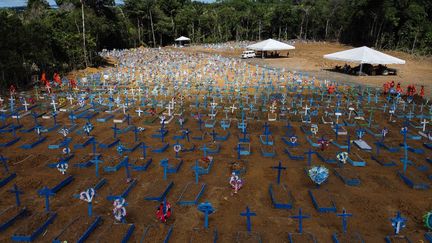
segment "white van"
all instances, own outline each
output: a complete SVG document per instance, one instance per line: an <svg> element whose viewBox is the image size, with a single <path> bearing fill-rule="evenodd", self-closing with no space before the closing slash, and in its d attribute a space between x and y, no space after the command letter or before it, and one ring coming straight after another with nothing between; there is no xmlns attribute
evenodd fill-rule
<svg viewBox="0 0 432 243"><path fill-rule="evenodd" d="M251 50L246 50L248 51L243 51L242 55L241 53L241 58L245 59L246 58L252 58L256 57L255 52Z"/></svg>

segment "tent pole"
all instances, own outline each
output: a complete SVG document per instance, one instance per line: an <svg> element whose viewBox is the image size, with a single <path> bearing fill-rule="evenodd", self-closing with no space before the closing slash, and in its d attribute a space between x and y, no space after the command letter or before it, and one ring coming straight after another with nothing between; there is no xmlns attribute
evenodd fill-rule
<svg viewBox="0 0 432 243"><path fill-rule="evenodd" d="M362 62L360 65L359 77L361 75L362 69Z"/></svg>

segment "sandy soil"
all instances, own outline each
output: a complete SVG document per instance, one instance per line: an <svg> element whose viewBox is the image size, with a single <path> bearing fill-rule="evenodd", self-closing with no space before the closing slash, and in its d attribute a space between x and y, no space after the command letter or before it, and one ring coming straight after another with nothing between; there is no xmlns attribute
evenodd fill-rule
<svg viewBox="0 0 432 243"><path fill-rule="evenodd" d="M354 47L335 43L325 43L321 42L313 43L305 43L299 42L295 44L296 49L290 52L289 57L264 59L258 58L246 60L250 64L282 69L299 72L310 77L316 77L320 79L324 79L356 84L367 85L375 87L382 87L383 83L393 80L401 83L404 88L410 84L414 84L418 86L416 90L420 90L421 85L425 86L426 95L432 97L432 57L420 57L397 51L385 51L383 52L402 59L406 61L406 65L387 65L390 67L398 69L398 76L356 76L328 71L327 70L335 67L336 65L343 66L344 62L331 61L323 58L322 55L350 49ZM187 52L193 52L197 51L212 54L219 54L223 56L238 58L243 50L241 49L228 50L210 49L199 47L193 47L180 49ZM346 63L355 66L358 64L352 63Z"/></svg>

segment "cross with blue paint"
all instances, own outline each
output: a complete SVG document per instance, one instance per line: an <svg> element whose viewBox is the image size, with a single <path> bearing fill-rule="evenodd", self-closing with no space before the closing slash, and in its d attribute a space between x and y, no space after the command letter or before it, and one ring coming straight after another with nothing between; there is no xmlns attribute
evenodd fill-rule
<svg viewBox="0 0 432 243"><path fill-rule="evenodd" d="M192 167L193 172L194 170L195 178L195 183L198 184L199 180L199 173L202 168L199 166L198 161L197 159L196 162L195 166Z"/></svg>
<svg viewBox="0 0 432 243"><path fill-rule="evenodd" d="M38 194L42 196L45 196L45 211L48 212L50 211L49 203L49 199L50 197L55 195L55 194L52 190L45 186L45 187L38 191Z"/></svg>
<svg viewBox="0 0 432 243"><path fill-rule="evenodd" d="M161 160L160 164L163 168L163 179L166 180L167 180L167 174L169 165L168 160L169 159L164 159L162 160Z"/></svg>
<svg viewBox="0 0 432 243"><path fill-rule="evenodd" d="M119 130L117 127L117 123L114 123L114 126L110 128L113 129L113 138L115 139L117 137L117 133Z"/></svg>
<svg viewBox="0 0 432 243"><path fill-rule="evenodd" d="M143 158L146 159L146 152L147 148L151 148L151 146L147 146L143 141L141 144L141 147L143 151Z"/></svg>
<svg viewBox="0 0 432 243"><path fill-rule="evenodd" d="M248 232L251 232L251 217L253 216L257 216L255 212L250 211L249 207L247 205L245 212L240 213L240 216L242 216L246 217L247 229Z"/></svg>
<svg viewBox="0 0 432 243"><path fill-rule="evenodd" d="M308 161L307 165L310 166L311 164L312 155L315 154L315 150L314 152L310 147L309 150L306 152L304 153L308 155Z"/></svg>
<svg viewBox="0 0 432 243"><path fill-rule="evenodd" d="M5 174L8 174L9 172L9 170L7 162L8 159L6 158L2 155L0 155L0 161L2 162L5 172Z"/></svg>
<svg viewBox="0 0 432 243"><path fill-rule="evenodd" d="M336 216L341 217L342 217L342 229L343 233L346 233L347 231L347 219L348 217L352 217L352 214L346 212L345 208L343 208L343 210L341 214L336 214Z"/></svg>
<svg viewBox="0 0 432 243"><path fill-rule="evenodd" d="M281 171L284 170L286 170L286 167L283 167L281 162L280 160L278 166L274 166L270 168L275 169L279 170L278 171L277 180L277 184L280 184Z"/></svg>
<svg viewBox="0 0 432 243"><path fill-rule="evenodd" d="M129 157L127 156L126 155L123 161L123 165L125 168L127 179L129 182L131 178L130 172L130 168L128 168L132 166L133 165L129 163Z"/></svg>
<svg viewBox="0 0 432 243"><path fill-rule="evenodd" d="M204 228L208 229L208 218L210 214L214 213L215 209L213 207L211 203L207 202L206 202L198 205L198 209L199 211L204 213Z"/></svg>
<svg viewBox="0 0 432 243"><path fill-rule="evenodd" d="M406 226L407 219L401 216L401 214L398 210L396 217L392 218L391 220L392 226L394 229L395 235L397 235L401 232L399 231Z"/></svg>
<svg viewBox="0 0 432 243"><path fill-rule="evenodd" d="M92 162L94 165L95 163L95 174L98 179L99 177L99 164L102 163L102 159L101 161L100 158L95 154L93 159L89 161Z"/></svg>
<svg viewBox="0 0 432 243"><path fill-rule="evenodd" d="M20 190L19 189L15 183L13 187L11 190L8 191L15 194L16 204L18 208L21 204L20 199L20 194L22 194L24 193Z"/></svg>
<svg viewBox="0 0 432 243"><path fill-rule="evenodd" d="M307 215L303 215L302 213L302 209L300 208L299 207L299 211L298 215L291 216L290 218L297 219L298 219L299 224L299 228L298 229L299 233L302 233L303 231L303 219L306 219L311 217Z"/></svg>
<svg viewBox="0 0 432 243"><path fill-rule="evenodd" d="M211 133L210 134L212 137L214 143L216 140L217 133L216 133L214 129L213 129Z"/></svg>
<svg viewBox="0 0 432 243"><path fill-rule="evenodd" d="M208 145L204 144L200 149L201 150L204 152L204 157L207 157L207 153L210 148L206 146Z"/></svg>
<svg viewBox="0 0 432 243"><path fill-rule="evenodd" d="M241 157L241 155L242 147L240 143L238 143L237 148L238 159L242 158Z"/></svg>

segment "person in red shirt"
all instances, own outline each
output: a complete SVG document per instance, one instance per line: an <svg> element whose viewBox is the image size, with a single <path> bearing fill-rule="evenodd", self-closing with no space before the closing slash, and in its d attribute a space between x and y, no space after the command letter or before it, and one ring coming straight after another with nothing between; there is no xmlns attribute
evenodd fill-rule
<svg viewBox="0 0 432 243"><path fill-rule="evenodd" d="M43 71L41 75L41 80L42 84L46 86L48 82L47 78L46 80L46 75L44 71Z"/></svg>
<svg viewBox="0 0 432 243"><path fill-rule="evenodd" d="M425 94L424 85L421 85L421 89L419 94L421 98L423 98Z"/></svg>
<svg viewBox="0 0 432 243"><path fill-rule="evenodd" d="M403 90L399 81L396 88L396 92L400 94L404 93L403 92Z"/></svg>
<svg viewBox="0 0 432 243"><path fill-rule="evenodd" d="M166 223L168 219L171 215L171 207L169 203L170 202L161 202L156 211L156 215L157 219L161 221L162 223Z"/></svg>
<svg viewBox="0 0 432 243"><path fill-rule="evenodd" d="M334 85L330 85L328 88L328 93L331 94L335 92L335 86Z"/></svg>
<svg viewBox="0 0 432 243"><path fill-rule="evenodd" d="M62 82L59 74L55 72L53 78L56 83L60 86L61 86Z"/></svg>
<svg viewBox="0 0 432 243"><path fill-rule="evenodd" d="M72 89L75 89L77 86L76 80L72 78L72 79L69 80L70 85Z"/></svg>
<svg viewBox="0 0 432 243"><path fill-rule="evenodd" d="M387 82L383 84L384 95L385 94L387 94L389 92L390 86L389 82Z"/></svg>

